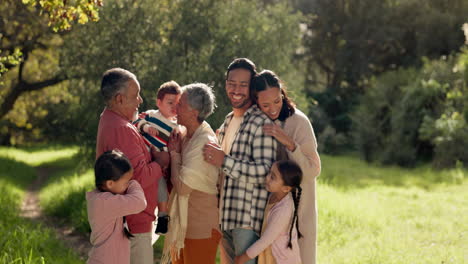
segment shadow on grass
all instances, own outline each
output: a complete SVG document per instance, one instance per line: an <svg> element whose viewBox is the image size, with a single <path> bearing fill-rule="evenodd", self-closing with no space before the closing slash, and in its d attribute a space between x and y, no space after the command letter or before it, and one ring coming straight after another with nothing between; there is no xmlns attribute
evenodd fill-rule
<svg viewBox="0 0 468 264"><path fill-rule="evenodd" d="M64 179L72 177L78 174L84 173L84 172L92 167L91 165L87 164L79 154L75 154L75 155L54 160L55 161L46 162L41 164L40 167L49 171L48 178L44 186L55 183Z"/></svg>
<svg viewBox="0 0 468 264"><path fill-rule="evenodd" d="M434 170L428 165L421 166L413 169L407 169L394 166L382 166L374 164L369 164L357 158L344 156L334 157L322 155L322 172L318 181L344 189L365 188L370 186L381 185L400 187L417 187L425 189L431 189L441 184L454 185L463 184L467 174L465 169L459 168L444 170Z"/></svg>
<svg viewBox="0 0 468 264"><path fill-rule="evenodd" d="M36 170L31 166L23 162L15 160L16 159L5 157L0 157L0 178L7 180L16 186L20 187L21 189L25 189L36 179L37 175Z"/></svg>
<svg viewBox="0 0 468 264"><path fill-rule="evenodd" d="M78 231L82 233L87 234L91 232L87 217L87 208L85 195L87 190L84 188L80 188L72 191L69 191L64 199L60 199L59 203L53 203L49 204L46 208L44 208L47 214L58 217L64 220L64 223L71 223L76 229Z"/></svg>

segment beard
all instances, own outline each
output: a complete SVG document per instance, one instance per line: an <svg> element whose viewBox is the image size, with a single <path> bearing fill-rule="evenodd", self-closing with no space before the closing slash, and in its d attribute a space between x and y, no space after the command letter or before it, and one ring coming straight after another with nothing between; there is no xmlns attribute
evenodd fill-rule
<svg viewBox="0 0 468 264"><path fill-rule="evenodd" d="M233 108L237 108L237 109L245 107L247 104L251 103L251 102L250 98L246 98L244 101L236 103L234 103L230 100L231 105Z"/></svg>

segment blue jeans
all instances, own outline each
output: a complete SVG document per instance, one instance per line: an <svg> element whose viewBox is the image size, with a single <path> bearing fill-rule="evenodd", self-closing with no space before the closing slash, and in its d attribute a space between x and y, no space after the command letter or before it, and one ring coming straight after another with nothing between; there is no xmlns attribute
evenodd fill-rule
<svg viewBox="0 0 468 264"><path fill-rule="evenodd" d="M231 263L234 263L234 258L241 255L252 245L260 238L253 230L250 229L238 228L235 229L226 231L223 231L222 245L227 256L227 257L231 259ZM255 258L245 263L246 264L256 264L256 258Z"/></svg>

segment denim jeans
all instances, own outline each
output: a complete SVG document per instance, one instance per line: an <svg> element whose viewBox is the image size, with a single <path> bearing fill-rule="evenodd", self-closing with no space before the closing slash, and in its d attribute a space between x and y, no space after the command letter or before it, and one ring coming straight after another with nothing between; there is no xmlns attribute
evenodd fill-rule
<svg viewBox="0 0 468 264"><path fill-rule="evenodd" d="M227 256L231 261L231 263L234 263L234 258L241 255L253 244L260 238L253 230L249 229L239 228L227 231L223 231L222 245ZM246 264L256 264L256 258L255 258L245 263Z"/></svg>

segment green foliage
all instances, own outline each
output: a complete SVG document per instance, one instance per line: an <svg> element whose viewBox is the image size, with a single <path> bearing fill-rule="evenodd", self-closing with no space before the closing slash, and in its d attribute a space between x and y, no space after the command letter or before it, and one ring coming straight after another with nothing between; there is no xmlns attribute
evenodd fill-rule
<svg viewBox="0 0 468 264"><path fill-rule="evenodd" d="M0 79L2 76L2 74L8 71L8 69L6 65L16 66L17 65L20 63L22 54L20 50L18 49L14 49L14 50L12 53L5 56L0 56ZM0 48L0 54L2 54L2 50ZM4 83L0 82L0 86L1 85Z"/></svg>
<svg viewBox="0 0 468 264"><path fill-rule="evenodd" d="M68 1L56 0L22 0L22 3L33 6L37 6L41 9L41 14L45 13L48 18L48 26L52 27L55 32L63 30L69 30L71 27L71 23L76 20L79 24L86 24L89 20L96 21L99 19L98 8L103 6L103 0L72 0Z"/></svg>
<svg viewBox="0 0 468 264"><path fill-rule="evenodd" d="M59 59L57 49L62 43L61 37L50 30L47 26L47 22L34 7L24 4L20 1L12 0L2 1L0 9L1 17L0 30L1 34L0 43L1 57L19 56L15 63L8 62L4 64L8 72L3 73L0 88L0 141L1 145L20 144L25 141L33 142L43 137L41 126L49 123L43 121L48 113L47 109L61 102L68 103L67 96L61 86L46 90L40 89L62 82L63 78L59 77L60 71L58 64Z"/></svg>
<svg viewBox="0 0 468 264"><path fill-rule="evenodd" d="M69 106L68 113L74 113L72 119L84 127L73 134L79 142L85 142L92 149L96 146L94 142L99 114L104 107L99 94L99 84L103 71L113 67L122 67L134 72L140 81L144 102L140 110L155 109L155 93L160 84L172 79L182 85L194 82L205 82L214 87L218 108L208 120L215 129L219 126L230 109L224 90L224 73L229 63L236 57L250 57L260 68L268 68L274 70L287 82L290 89L298 98L302 94L301 79L291 57L300 43L299 24L300 15L293 13L285 1L270 5L263 5L254 1L231 1L207 0L191 2L185 1L138 1L120 0L108 3L101 13L101 20L95 24L79 27L65 38L65 44L61 54L61 64L69 75L77 77L71 84L74 95L80 98L80 104Z"/></svg>
<svg viewBox="0 0 468 264"><path fill-rule="evenodd" d="M57 0L5 0L0 7L0 79L0 117L1 121L0 144L5 145L13 145L34 141L43 136L42 124L37 120L44 121L51 104L64 103L69 103L69 100L48 100L43 97L58 97L57 93L50 94L46 92L41 93L40 100L31 100L21 105L26 105L26 110L15 104L21 95L33 91L37 91L64 81L65 77L58 67L58 54L56 48L61 45L61 36L64 30L69 30L73 21L84 24L91 20L95 22L98 18L98 7L102 5L102 0L91 1L85 0L71 0L67 1ZM5 118L12 109L17 110ZM62 31L58 35L53 32ZM52 138L58 133L53 133ZM53 33L48 27L52 27ZM29 110L29 114L23 114ZM35 104L39 105L36 109Z"/></svg>
<svg viewBox="0 0 468 264"><path fill-rule="evenodd" d="M434 146L434 164L438 167L454 167L457 163L468 165L468 126L467 122L468 116L468 72L465 67L468 63L468 49L465 49L465 52L459 57L457 62L447 63L446 68L452 68L459 78L444 86L445 99L442 106L443 108L440 115L432 116L426 115L419 130L421 139L430 141Z"/></svg>
<svg viewBox="0 0 468 264"><path fill-rule="evenodd" d="M466 164L468 142L466 138L468 126L466 122L468 105L466 72L462 66L466 54L458 56L443 57L439 60L424 60L424 65L421 70L403 69L386 73L372 81L353 117L355 142L360 153L369 161L377 160L384 163L408 166L414 166L418 160L431 158L434 150L433 162L435 166L440 167L454 166L458 159Z"/></svg>
<svg viewBox="0 0 468 264"><path fill-rule="evenodd" d="M293 3L305 13L302 57L305 64L305 89L309 97L317 100L326 121L318 124L316 128L320 137L326 126L333 126L337 136L347 138L353 122L351 115L359 103L359 97L366 91L370 77L394 70L400 67L421 67L421 57L438 58L458 50L464 41L461 25L466 22L466 15L468 11L468 2L463 0L450 1L432 0L422 2L417 0L401 1L375 1L371 0L357 1L318 0L316 1L294 0ZM325 140L333 144L334 140ZM317 113L311 112L312 117Z"/></svg>
<svg viewBox="0 0 468 264"><path fill-rule="evenodd" d="M337 134L335 129L331 126L327 125L320 134L320 136L317 143L319 153L334 154L338 154L342 152L345 148L348 143L348 141L342 132Z"/></svg>

